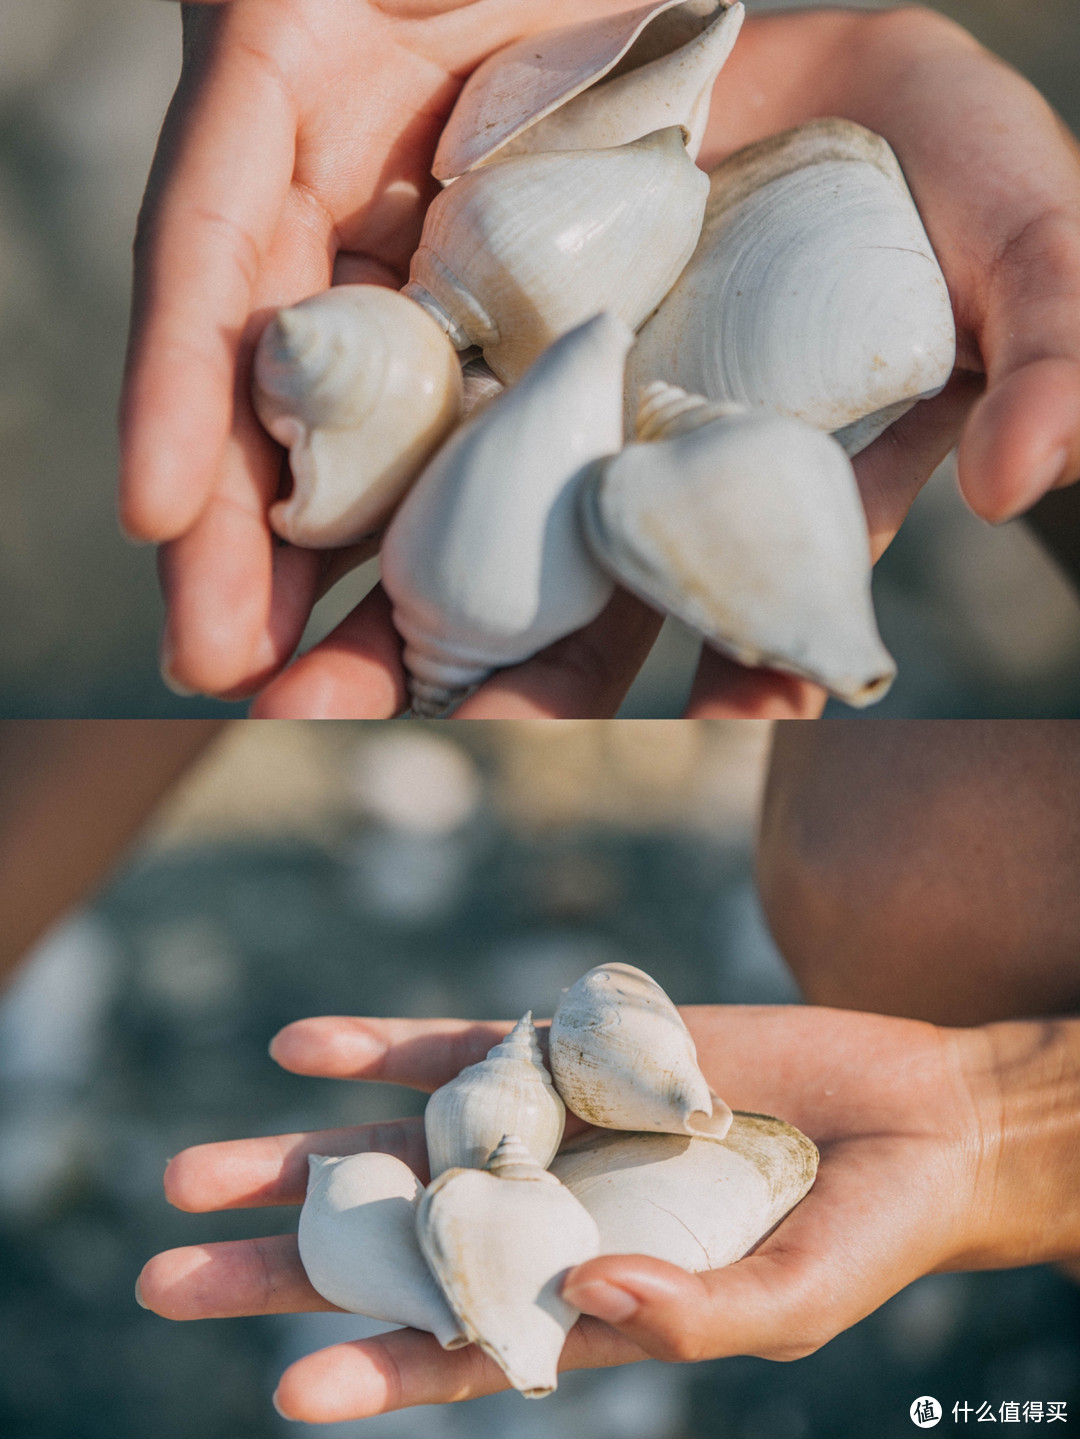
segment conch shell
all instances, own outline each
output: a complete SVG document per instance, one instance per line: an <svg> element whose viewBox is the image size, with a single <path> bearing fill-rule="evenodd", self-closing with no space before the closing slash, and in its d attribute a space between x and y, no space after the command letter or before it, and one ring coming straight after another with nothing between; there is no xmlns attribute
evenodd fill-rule
<svg viewBox="0 0 1080 1439"><path fill-rule="evenodd" d="M482 1167L505 1134L517 1134L537 1163L546 1168L554 1157L562 1137L566 1110L544 1065L530 1011L522 1017L507 1036L490 1050L485 1059L462 1070L455 1078L432 1094L425 1109L425 1131L432 1179L451 1167Z"/></svg>
<svg viewBox="0 0 1080 1439"><path fill-rule="evenodd" d="M664 126L679 123L688 131L689 156L696 160L707 122L712 85L731 52L745 16L742 3L726 5L715 0L663 0L638 9L529 37L494 53L469 77L441 136L431 173L444 183L494 158L530 152L605 148L625 144Z"/></svg>
<svg viewBox="0 0 1080 1439"><path fill-rule="evenodd" d="M550 1061L555 1083L567 1107L582 1119L604 1128L723 1138L731 1124L732 1112L712 1091L698 1066L694 1042L675 1006L657 983L641 970L619 962L592 968L563 994L552 1021L549 1045Z"/></svg>
<svg viewBox="0 0 1080 1439"><path fill-rule="evenodd" d="M792 418L715 406L658 382L645 393L638 431L653 442L633 444L593 468L582 494L583 525L592 550L618 581L653 605L682 619L715 647L744 665L772 667L816 682L853 706L864 707L885 695L897 671L878 634L871 595L871 559L865 516L850 461L834 438Z"/></svg>
<svg viewBox="0 0 1080 1439"><path fill-rule="evenodd" d="M669 290L692 253L700 231L709 182L686 153L683 130L675 125L616 148L518 156L495 162L461 178L435 198L429 209L404 293L422 305L448 333L456 349L478 344L495 374L508 385L517 379L553 341L600 310L609 310L633 328L640 324Z"/></svg>
<svg viewBox="0 0 1080 1439"><path fill-rule="evenodd" d="M340 1157L310 1156L308 1192L299 1220L298 1245L303 1266L316 1292L343 1310L432 1332L445 1349L457 1348L468 1342L425 1263L416 1235L416 1215L424 1187L406 1164L391 1155L372 1152Z"/></svg>
<svg viewBox="0 0 1080 1439"><path fill-rule="evenodd" d="M593 1216L599 1229L601 1254L644 1254L695 1272L723 1267L747 1255L808 1192L816 1176L818 1153L813 1143L796 1128L771 1117L736 1112L730 1129L721 1143L669 1135L586 1134L574 1141L556 1158L551 1170Z"/></svg>
<svg viewBox="0 0 1080 1439"><path fill-rule="evenodd" d="M895 156L884 140L850 121L818 120L740 151L714 171L704 226L695 254L654 316L642 329L627 365L628 406L649 383L661 380L714 400L782 413L837 435L852 455L918 401L943 389L955 360L955 328L946 283Z"/></svg>
<svg viewBox="0 0 1080 1439"><path fill-rule="evenodd" d="M290 450L293 492L270 508L270 523L277 533L297 546L322 547L345 545L380 529L413 479L462 415L462 383L455 351L432 319L398 292L376 285L341 285L278 312L263 331L255 354L253 396L259 418L273 437Z"/></svg>
<svg viewBox="0 0 1080 1439"><path fill-rule="evenodd" d="M569 1268L596 1256L600 1248L596 1223L571 1193L535 1161L516 1136L505 1136L483 1169L459 1168L446 1171L426 1190L416 1220L423 1251L466 1335L498 1363L514 1387L529 1397L542 1397L557 1388L557 1365L566 1336L580 1314L560 1296L561 1280Z"/></svg>
<svg viewBox="0 0 1080 1439"><path fill-rule="evenodd" d="M383 584L394 605L393 623L405 642L404 656L415 713L437 715L498 667L517 663L596 617L613 592L613 583L592 558L581 534L576 510L578 485L588 462L617 450L621 441L622 371L632 335L616 317L601 314L559 340L522 380L455 433L412 488L388 529L381 556Z"/></svg>

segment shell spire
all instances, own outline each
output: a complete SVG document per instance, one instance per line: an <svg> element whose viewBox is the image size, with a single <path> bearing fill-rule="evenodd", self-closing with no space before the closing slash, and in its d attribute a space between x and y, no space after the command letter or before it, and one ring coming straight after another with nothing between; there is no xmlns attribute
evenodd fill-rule
<svg viewBox="0 0 1080 1439"><path fill-rule="evenodd" d="M505 1180L548 1180L554 1183L554 1177L549 1171L538 1164L524 1143L517 1135L507 1134L498 1143L484 1166L485 1171Z"/></svg>

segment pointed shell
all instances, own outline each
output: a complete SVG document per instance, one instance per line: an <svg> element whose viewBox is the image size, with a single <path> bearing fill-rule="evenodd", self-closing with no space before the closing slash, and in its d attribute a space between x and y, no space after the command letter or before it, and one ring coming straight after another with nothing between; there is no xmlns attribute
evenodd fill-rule
<svg viewBox="0 0 1080 1439"><path fill-rule="evenodd" d="M587 463L620 447L622 367L632 336L612 315L600 315L563 338L513 387L454 435L413 487L388 530L381 555L383 584L394 605L394 624L405 642L404 656L416 713L436 714L497 668L518 662L596 617L614 589L585 546L577 516L577 489Z"/></svg>
<svg viewBox="0 0 1080 1439"><path fill-rule="evenodd" d="M736 1112L731 1128L721 1143L664 1135L584 1135L557 1157L552 1170L597 1221L601 1254L644 1254L695 1272L723 1267L745 1256L803 1198L814 1182L819 1157L815 1145L796 1129L774 1118Z"/></svg>
<svg viewBox="0 0 1080 1439"><path fill-rule="evenodd" d="M363 1153L342 1157L309 1156L309 1190L299 1220L298 1246L304 1268L316 1292L343 1310L432 1332L445 1349L459 1347L467 1341L425 1263L416 1236L416 1213L424 1188L408 1166L389 1154Z"/></svg>
<svg viewBox="0 0 1080 1439"><path fill-rule="evenodd" d="M865 517L851 465L836 440L796 420L754 413L712 418L696 429L648 444L633 444L592 471L581 498L585 533L596 555L620 582L654 606L681 618L715 647L745 665L770 667L814 681L850 704L862 707L884 697L895 675L895 665L878 635L871 596L871 560Z"/></svg>
<svg viewBox="0 0 1080 1439"><path fill-rule="evenodd" d="M920 398L937 393L949 380L955 357L955 329L947 287L897 161L885 141L849 121L821 120L743 150L714 171L703 231L694 256L655 315L645 324L627 364L627 403L632 408L639 390L659 379L712 399L780 412L840 436L853 454Z"/></svg>
<svg viewBox="0 0 1080 1439"><path fill-rule="evenodd" d="M701 226L709 180L686 154L682 129L673 126L617 148L511 157L464 176L436 197L429 209L405 291L446 327L456 348L477 344L499 379L511 384L553 341L600 310L609 310L635 329L672 286L693 251Z"/></svg>
<svg viewBox="0 0 1080 1439"><path fill-rule="evenodd" d="M546 1169L557 1151L563 1132L566 1111L545 1067L530 1012L491 1050L485 1059L462 1070L458 1076L432 1094L425 1109L425 1126L431 1178L452 1167L482 1167L506 1133L518 1135L536 1162Z"/></svg>
<svg viewBox="0 0 1080 1439"><path fill-rule="evenodd" d="M445 1172L428 1187L418 1212L417 1227L423 1252L467 1335L497 1362L514 1387L530 1397L542 1397L557 1388L557 1366L565 1338L580 1313L562 1299L559 1290L566 1270L597 1255L599 1241L595 1222L567 1189L534 1161L515 1136L508 1136L491 1157L486 1170L456 1168Z"/></svg>
<svg viewBox="0 0 1080 1439"><path fill-rule="evenodd" d="M497 157L540 151L604 148L624 144L665 125L680 124L689 131L688 152L695 160L703 137L713 82L732 50L745 15L742 4L727 5L710 0L662 3L527 38L494 53L468 79L440 139L432 174L445 182Z"/></svg>
<svg viewBox="0 0 1080 1439"><path fill-rule="evenodd" d="M713 1094L698 1066L694 1042L674 1005L660 986L644 972L627 964L613 963L591 969L563 994L552 1021L549 1050L554 1082L568 1108L588 1122L606 1128L722 1137L731 1122L731 1110Z"/></svg>
<svg viewBox="0 0 1080 1439"><path fill-rule="evenodd" d="M262 333L255 355L253 393L257 413L270 434L289 449L294 489L270 508L270 521L276 532L296 545L319 547L345 545L381 528L413 478L462 415L462 382L454 348L428 315L398 292L375 285L341 285L279 312Z"/></svg>

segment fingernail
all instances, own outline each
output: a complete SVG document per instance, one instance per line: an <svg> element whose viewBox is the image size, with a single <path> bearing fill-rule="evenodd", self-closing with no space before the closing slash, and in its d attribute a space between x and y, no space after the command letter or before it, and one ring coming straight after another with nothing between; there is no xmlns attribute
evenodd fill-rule
<svg viewBox="0 0 1080 1439"><path fill-rule="evenodd" d="M289 1026L271 1039L268 1052L276 1062L284 1064L309 1062L313 1051L317 1050L320 1057L324 1058L332 1051L335 1062L342 1068L365 1070L386 1056L387 1043L363 1029L344 1029L328 1037L311 1038L302 1030L293 1034L288 1033L293 1026ZM295 1053L288 1052L295 1046Z"/></svg>
<svg viewBox="0 0 1080 1439"><path fill-rule="evenodd" d="M275 1390L272 1396L272 1403L275 1410L280 1417L290 1422L298 1422L291 1416L285 1413L280 1405L278 1397L278 1390Z"/></svg>
<svg viewBox="0 0 1080 1439"><path fill-rule="evenodd" d="M1004 524L1023 514L1048 492L1058 486L1065 480L1069 459L1069 452L1067 446L1061 446L1050 454L1041 465L1035 467L1030 474L1025 489L1024 497L1005 514L995 521L999 524Z"/></svg>
<svg viewBox="0 0 1080 1439"><path fill-rule="evenodd" d="M142 1308L149 1311L149 1307L142 1297L140 1281L138 1278L135 1284L134 1293L137 1304Z"/></svg>
<svg viewBox="0 0 1080 1439"><path fill-rule="evenodd" d="M564 1288L562 1296L566 1301L583 1312L613 1324L625 1322L635 1314L640 1306L638 1299L624 1290L602 1280L596 1280L576 1286L571 1285Z"/></svg>

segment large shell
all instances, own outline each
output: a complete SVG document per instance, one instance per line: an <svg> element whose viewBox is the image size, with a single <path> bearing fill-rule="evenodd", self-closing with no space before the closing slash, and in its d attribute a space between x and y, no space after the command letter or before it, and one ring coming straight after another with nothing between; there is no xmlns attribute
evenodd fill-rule
<svg viewBox="0 0 1080 1439"><path fill-rule="evenodd" d="M709 181L686 154L683 131L673 126L617 148L519 156L491 163L455 182L431 203L404 293L418 301L446 328L456 348L478 344L496 376L511 384L554 340L600 310L609 310L635 329L673 285L698 241Z"/></svg>
<svg viewBox="0 0 1080 1439"><path fill-rule="evenodd" d="M440 139L433 166L434 177L446 182L496 157L540 151L604 148L624 144L663 126L679 123L689 132L688 152L696 160L705 130L713 82L731 52L745 16L741 2L728 6L715 0L664 0L639 9L530 37L497 51L472 74L462 91Z"/></svg>
<svg viewBox="0 0 1080 1439"><path fill-rule="evenodd" d="M530 1012L479 1062L469 1066L431 1095L425 1110L425 1131L432 1179L451 1167L482 1167L505 1134L517 1134L537 1163L546 1169L558 1149L565 1123L565 1109L544 1064Z"/></svg>
<svg viewBox="0 0 1080 1439"><path fill-rule="evenodd" d="M737 1112L730 1130L721 1143L669 1135L586 1135L572 1142L557 1158L551 1169L597 1221L601 1254L644 1254L695 1272L723 1267L745 1256L803 1198L814 1182L819 1155L813 1143L797 1129L774 1118Z"/></svg>
<svg viewBox="0 0 1080 1439"><path fill-rule="evenodd" d="M947 287L896 159L885 141L851 122L822 119L737 153L713 173L706 219L696 253L655 315L643 328L627 366L627 405L635 407L638 390L659 379L712 399L776 411L839 435L853 455L919 399L937 393L948 382L955 359L955 330Z"/></svg>
<svg viewBox="0 0 1080 1439"><path fill-rule="evenodd" d="M382 579L394 606L394 624L405 641L404 658L416 713L437 714L494 669L520 661L596 617L612 593L613 583L594 561L583 540L576 511L578 486L587 462L617 450L621 441L621 393L624 358L633 337L619 320L602 314L561 339L512 390L494 400L453 436L412 489L389 527L382 551Z"/></svg>
<svg viewBox="0 0 1080 1439"><path fill-rule="evenodd" d="M298 1244L305 1271L317 1292L339 1308L388 1322L406 1325L433 1333L445 1349L459 1347L467 1341L425 1263L416 1235L416 1214L424 1188L408 1166L391 1155L371 1152L341 1157L310 1156L308 1192L299 1220Z"/></svg>
<svg viewBox="0 0 1080 1439"><path fill-rule="evenodd" d="M568 1108L588 1122L606 1128L722 1138L731 1123L731 1110L713 1093L698 1066L694 1042L675 1006L660 986L640 969L619 962L592 968L563 994L552 1021L548 1051L555 1083Z"/></svg>
<svg viewBox="0 0 1080 1439"><path fill-rule="evenodd" d="M405 490L462 415L462 383L455 351L432 318L398 292L375 285L343 285L279 311L263 332L255 354L253 394L257 414L272 436L289 449L294 489L270 508L270 521L276 532L294 544L311 547L343 546L381 528Z"/></svg>
<svg viewBox="0 0 1080 1439"><path fill-rule="evenodd" d="M714 646L746 666L768 666L812 680L852 705L862 707L883 697L893 680L896 666L878 635L871 596L871 560L865 517L850 462L835 439L797 420L759 412L719 415L690 430L684 392L657 384L644 407L670 405L677 411L676 434L645 444L633 444L594 469L582 493L583 527L595 553L620 582L651 604L682 619Z"/></svg>
<svg viewBox="0 0 1080 1439"><path fill-rule="evenodd" d="M597 1226L585 1209L554 1176L536 1164L519 1140L507 1135L484 1169L449 1169L430 1185L418 1210L417 1227L423 1252L467 1335L497 1362L514 1387L530 1397L542 1397L557 1388L557 1364L566 1336L580 1313L560 1297L561 1281L569 1268L596 1256L600 1248Z"/></svg>

